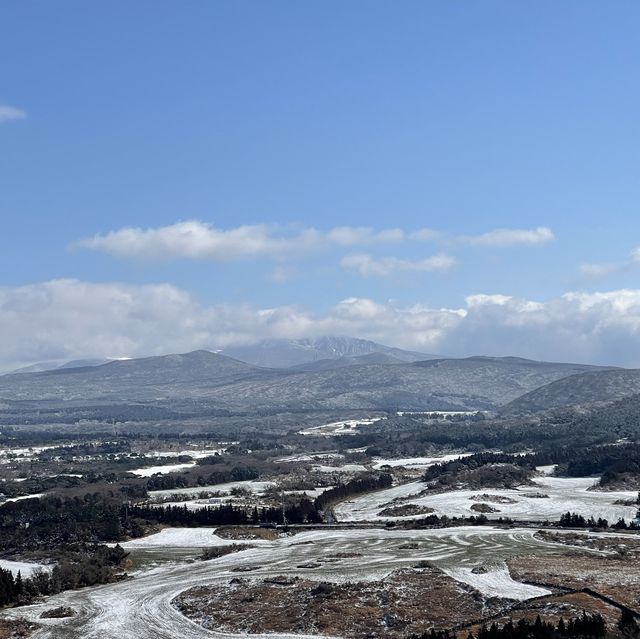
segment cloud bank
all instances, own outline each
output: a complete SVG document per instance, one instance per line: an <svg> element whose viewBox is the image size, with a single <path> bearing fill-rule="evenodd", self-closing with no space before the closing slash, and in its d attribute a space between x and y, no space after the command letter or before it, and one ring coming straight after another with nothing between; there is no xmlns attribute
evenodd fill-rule
<svg viewBox="0 0 640 639"><path fill-rule="evenodd" d="M0 371L39 361L93 357L135 357L251 343L263 338L294 338L325 335L357 336L392 345L451 356L466 356L474 354L511 355L550 360L601 363L640 367L640 350L635 347L640 337L640 290L620 290L597 293L569 293L547 301L534 301L502 295L470 295L459 308L432 308L427 305L403 306L360 298L346 298L321 315L294 306L260 309L247 305L203 304L188 293L170 284L145 285L99 284L67 279L22 286L0 288Z"/></svg>

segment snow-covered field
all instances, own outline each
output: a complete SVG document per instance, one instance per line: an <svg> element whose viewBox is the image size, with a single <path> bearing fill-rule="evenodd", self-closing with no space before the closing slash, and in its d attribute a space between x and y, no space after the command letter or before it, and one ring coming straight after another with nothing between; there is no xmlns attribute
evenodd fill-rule
<svg viewBox="0 0 640 639"><path fill-rule="evenodd" d="M16 458L21 461L33 459L39 455L42 452L46 450L56 448L60 446L60 444L53 444L55 445L50 445L27 448L6 448L0 449L0 464L4 464L9 463L12 459Z"/></svg>
<svg viewBox="0 0 640 639"><path fill-rule="evenodd" d="M137 549L187 548L203 548L228 545L235 543L234 540L229 540L222 538L215 534L215 528L208 527L204 528L182 528L168 528L164 529L158 533L145 537L121 543L121 547L128 550Z"/></svg>
<svg viewBox="0 0 640 639"><path fill-rule="evenodd" d="M211 492L220 493L228 495L234 489L240 488L249 490L255 494L260 494L264 492L275 485L274 482L264 481L244 480L246 481L229 482L220 484L183 488L149 491L150 498L159 501L170 497L174 495L191 495L196 496L204 492Z"/></svg>
<svg viewBox="0 0 640 639"><path fill-rule="evenodd" d="M515 489L491 489L457 490L431 495L419 495L427 488L423 482L412 482L381 491L373 492L339 504L334 510L339 521L369 521L379 519L400 519L396 517L380 517L379 512L395 499L402 499L392 505L412 504L432 508L435 514L461 517L479 514L470 508L476 503L487 503L499 512L485 514L490 518L508 517L515 520L556 521L563 514L569 511L588 517L605 518L614 524L620 517L629 521L635 518L638 506L626 506L614 503L619 500L633 500L638 496L636 491L601 492L587 490L597 482L597 478L561 478L544 475L536 478L534 486L525 486ZM514 503L498 503L483 499L482 495L505 497ZM548 495L543 497L535 495Z"/></svg>
<svg viewBox="0 0 640 639"><path fill-rule="evenodd" d="M395 467L403 466L409 468L426 468L438 463L443 463L472 455L472 453L457 453L436 457L421 457L399 458L377 458L372 467L377 470L384 466Z"/></svg>
<svg viewBox="0 0 640 639"><path fill-rule="evenodd" d="M508 597L519 600L524 600L535 597L551 594L551 591L544 588L526 584L513 580L506 565L489 571L480 573L474 573L471 567L457 567L444 569L445 573L458 581L468 584L489 597L503 597L506 590Z"/></svg>
<svg viewBox="0 0 640 639"><path fill-rule="evenodd" d="M166 474L183 470L195 467L196 462L190 462L186 463L182 463L170 465L164 465L154 466L130 470L129 472L141 477L149 477L155 474Z"/></svg>
<svg viewBox="0 0 640 639"><path fill-rule="evenodd" d="M51 570L51 566L44 565L36 563L16 561L0 559L0 568L12 571L15 576L19 571L23 578L32 576L34 572L43 571L47 572Z"/></svg>
<svg viewBox="0 0 640 639"><path fill-rule="evenodd" d="M312 436L324 436L347 435L352 434L356 432L356 426L361 425L369 425L386 418L384 417L366 418L361 419L345 420L307 428L300 430L298 434Z"/></svg>
<svg viewBox="0 0 640 639"><path fill-rule="evenodd" d="M179 451L155 451L144 453L148 456L153 457L163 458L185 456L189 456L195 459L200 459L218 454L223 454L226 450L225 446L222 448L219 447L215 448L193 449L187 449Z"/></svg>
<svg viewBox="0 0 640 639"><path fill-rule="evenodd" d="M319 452L317 453L303 453L279 458L274 460L277 463L289 463L310 462L327 460L338 459L343 459L344 455L340 453L324 452Z"/></svg>
<svg viewBox="0 0 640 639"><path fill-rule="evenodd" d="M367 468L360 464L342 464L344 465L337 466L319 465L313 467L313 470L320 472L329 473L349 473L366 472Z"/></svg>
<svg viewBox="0 0 640 639"><path fill-rule="evenodd" d="M575 552L570 548L535 539L533 530L511 530L486 527L465 527L434 530L387 530L383 529L317 530L260 544L255 547L208 562L168 563L138 574L135 578L98 587L66 592L49 598L42 604L3 611L5 615L13 617L25 616L44 625L32 636L36 639L172 639L183 636L191 639L231 639L233 635L208 631L190 621L171 606L172 599L185 589L195 586L227 581L239 575L234 569L242 568L244 577L261 578L278 575L299 575L323 581L351 581L384 577L394 570L414 566L421 561L429 561L461 582L470 583L488 595L523 599L543 593L512 580L503 561L512 555L554 552ZM146 551L163 555L171 550L169 543L210 545L213 530L182 529L178 532L170 530L148 538ZM69 606L78 612L75 617L63 620L39 620L42 611L60 605ZM488 570L481 576L470 571L479 564ZM293 635L272 634L269 639L291 639ZM134 557L137 550L129 547Z"/></svg>

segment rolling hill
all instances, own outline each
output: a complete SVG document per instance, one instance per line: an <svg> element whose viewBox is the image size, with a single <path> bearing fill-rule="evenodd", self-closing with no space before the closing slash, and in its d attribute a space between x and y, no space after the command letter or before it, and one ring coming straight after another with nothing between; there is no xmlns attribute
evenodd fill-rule
<svg viewBox="0 0 640 639"><path fill-rule="evenodd" d="M612 402L635 394L640 392L640 369L610 369L588 371L562 378L535 389L508 403L503 409L504 414L515 414L532 413L567 406L582 406L599 402Z"/></svg>
<svg viewBox="0 0 640 639"><path fill-rule="evenodd" d="M47 407L64 408L105 404L161 406L173 411L186 406L191 414L206 414L214 409L232 412L323 410L493 410L531 391L563 378L594 369L588 366L539 362L515 358L474 357L463 359L442 359L404 363L391 354L356 356L357 362L320 370L275 369L254 366L208 350L190 353L111 362L98 366L0 376L0 400L6 404L45 402Z"/></svg>

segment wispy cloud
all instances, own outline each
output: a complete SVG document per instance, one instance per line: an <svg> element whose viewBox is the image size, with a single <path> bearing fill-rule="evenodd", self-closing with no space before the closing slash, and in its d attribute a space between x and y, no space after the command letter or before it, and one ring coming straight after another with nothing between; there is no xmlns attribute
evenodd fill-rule
<svg viewBox="0 0 640 639"><path fill-rule="evenodd" d="M24 119L28 116L26 112L16 107L10 105L4 104L0 104L0 123L9 121L20 120Z"/></svg>
<svg viewBox="0 0 640 639"><path fill-rule="evenodd" d="M370 244L377 243L391 243L402 242L406 237L405 232L401 229L397 228L378 231L368 227L354 227L345 226L332 229L326 235L328 241L343 246L349 246Z"/></svg>
<svg viewBox="0 0 640 639"><path fill-rule="evenodd" d="M538 227L533 229L512 229L502 228L493 230L479 235L462 236L458 239L464 243L476 246L503 247L523 245L528 246L537 246L547 244L555 239L554 233L547 227Z"/></svg>
<svg viewBox="0 0 640 639"><path fill-rule="evenodd" d="M284 258L295 255L304 255L311 251L332 246L344 246L365 245L376 243L393 243L402 241L406 235L399 229L376 230L366 227L337 227L324 233L312 228L305 229L292 235L284 233L279 227L270 225L245 225L230 229L219 229L210 224L196 220L189 220L162 227L145 229L128 227L80 240L74 246L101 251L122 258L153 260L162 260L183 258L196 260L229 261L259 257Z"/></svg>
<svg viewBox="0 0 640 639"><path fill-rule="evenodd" d="M386 277L403 272L425 272L446 271L452 268L457 262L452 256L441 254L418 260L411 260L389 257L375 258L367 254L346 255L341 261L342 269L354 271L365 277L372 276Z"/></svg>
<svg viewBox="0 0 640 639"><path fill-rule="evenodd" d="M408 235L409 239L417 241L429 241L436 240L442 237L442 233L438 231L428 228L423 228L412 232Z"/></svg>
<svg viewBox="0 0 640 639"><path fill-rule="evenodd" d="M580 272L587 277L594 278L603 277L612 274L621 270L622 266L621 264L611 263L585 263L580 265Z"/></svg>
<svg viewBox="0 0 640 639"><path fill-rule="evenodd" d="M598 278L603 277L617 273L628 271L637 267L640 263L640 248L636 248L630 253L629 257L625 261L615 262L589 263L580 264L580 272L585 276L591 278Z"/></svg>

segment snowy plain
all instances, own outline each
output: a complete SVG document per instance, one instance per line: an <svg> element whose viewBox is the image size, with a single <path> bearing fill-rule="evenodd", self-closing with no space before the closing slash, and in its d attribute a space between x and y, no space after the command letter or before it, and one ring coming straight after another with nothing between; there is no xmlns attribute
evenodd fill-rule
<svg viewBox="0 0 640 639"><path fill-rule="evenodd" d="M315 530L257 545L252 548L211 561L169 562L139 573L135 578L94 588L64 592L36 605L7 610L3 614L10 617L23 616L42 623L42 628L32 636L36 639L121 639L130 637L138 639L173 639L177 637L230 639L238 635L208 631L193 623L170 604L181 591L194 586L224 582L236 577L240 568L244 577L262 579L279 575L297 575L313 579L336 582L379 579L398 569L414 567L419 561L429 561L463 583L468 583L488 596L501 596L518 600L543 594L513 580L506 569L504 559L517 554L571 553L573 549L535 539L533 530L484 527L463 527L431 530L387 530L383 529ZM164 556L172 550L171 544L210 544L214 531L183 529L167 529L152 539L140 551ZM43 610L62 605L76 609L77 614L70 619L40 621L39 616ZM272 634L269 639L290 639L296 635ZM477 565L487 569L481 576L470 571ZM138 551L130 547L133 556ZM311 563L318 568L308 568Z"/></svg>
<svg viewBox="0 0 640 639"><path fill-rule="evenodd" d="M602 491L590 490L598 481L598 477L577 478L553 477L547 474L536 477L534 484L513 489L495 489L453 490L436 494L428 494L425 483L417 481L370 493L339 504L334 510L338 521L347 522L399 519L404 517L381 516L379 511L391 505L415 504L433 509L433 514L461 517L477 515L472 506L478 503L487 503L498 512L485 513L491 519L506 517L516 520L556 521L568 510L588 517L605 518L614 524L620 517L630 521L634 519L638 510L637 506L626 506L616 502L636 499L637 491ZM499 498L506 498L513 503L499 503L487 500L486 495ZM412 515L404 518L420 517L420 515ZM547 466L542 471L549 471Z"/></svg>

